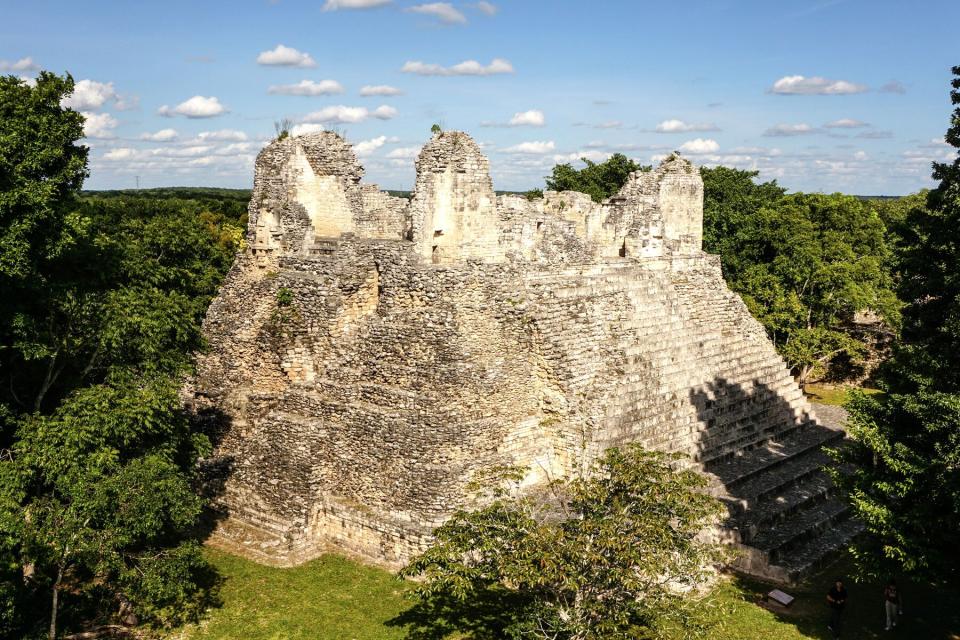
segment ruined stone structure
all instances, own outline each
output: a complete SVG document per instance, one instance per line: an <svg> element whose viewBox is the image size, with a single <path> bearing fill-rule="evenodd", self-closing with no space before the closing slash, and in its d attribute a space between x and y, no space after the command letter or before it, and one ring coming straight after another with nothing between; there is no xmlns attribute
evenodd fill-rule
<svg viewBox="0 0 960 640"><path fill-rule="evenodd" d="M722 278L719 260L701 250L703 185L696 167L674 154L653 171L633 173L618 195L599 205L583 194L546 192L540 200L495 195L485 158L469 135L457 132L436 133L419 154L413 199L394 198L360 182L362 170L349 146L332 132L276 140L260 153L249 212L248 250L238 258L204 322L211 349L201 357L191 396L195 411L222 429L212 465L226 478L215 497L225 516L212 540L265 563L292 564L333 549L395 568L427 542L433 528L464 503L465 485L478 469L495 464L521 464L529 485L582 468L608 447L630 442L685 454L711 478L712 490L731 506L725 536L746 549L742 569L788 580L856 530L822 474L821 445L841 437L839 431L817 425L810 408L762 329Z"/></svg>

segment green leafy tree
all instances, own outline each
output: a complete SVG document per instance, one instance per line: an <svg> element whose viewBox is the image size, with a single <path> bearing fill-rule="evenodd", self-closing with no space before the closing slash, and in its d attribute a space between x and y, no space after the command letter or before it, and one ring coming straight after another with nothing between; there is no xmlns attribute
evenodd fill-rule
<svg viewBox="0 0 960 640"><path fill-rule="evenodd" d="M950 163L935 163L933 174L939 185L928 194L926 207L910 206L906 212L899 239L899 293L906 303L901 343L885 369L882 385L888 393L882 398L857 395L850 404L849 433L852 445L834 453L838 461L853 463L855 474L836 478L845 489L856 514L867 524L867 533L853 549L863 572L877 574L899 569L954 583L960 573L960 422L960 212L960 155ZM953 68L951 99L955 106L945 141L955 148L960 148L960 66Z"/></svg>
<svg viewBox="0 0 960 640"><path fill-rule="evenodd" d="M761 323L802 384L826 371L831 361L842 354L855 360L863 355L866 346L848 330L856 313L869 310L880 315L892 328L899 325L899 306L889 269L890 253L886 243L884 224L871 204L847 195L787 194L774 182L754 184L756 173L720 167L702 170L705 185L704 250L720 254L726 280L730 287L742 295L750 311Z"/></svg>
<svg viewBox="0 0 960 640"><path fill-rule="evenodd" d="M1 126L23 138L0 163L17 181L0 182L0 202L20 202L18 192L53 194L24 205L19 214L29 220L38 210L45 215L42 230L27 236L8 231L18 219L0 219L0 237L25 238L17 268L6 272L0 304L0 592L0 632L19 636L35 630L36 621L46 616L50 638L63 628L133 616L144 622L167 626L196 614L206 601L211 576L194 539L201 503L194 491L196 460L211 447L204 436L193 432L181 409L177 391L191 364L191 353L203 346L199 321L243 238L234 222L194 201L125 198L79 199L87 149L74 145L81 132L79 115L58 105L72 89L72 81L43 73L35 89L6 79L0 82L0 106L16 99L31 108L11 111ZM72 183L52 168L34 170L41 159L82 158ZM69 132L50 137L64 127Z"/></svg>
<svg viewBox="0 0 960 640"><path fill-rule="evenodd" d="M604 162L596 163L585 158L581 160L587 165L582 169L576 169L569 163L555 165L550 176L546 178L546 186L548 190L559 191L570 190L588 194L597 203L616 194L625 183L630 173L641 170L649 171L652 167L640 165L631 159L620 153L615 153Z"/></svg>
<svg viewBox="0 0 960 640"><path fill-rule="evenodd" d="M552 481L547 494L512 497L504 480L519 481L519 473L500 475L500 484L486 480L481 485L500 487L485 497L486 505L472 511L460 511L435 531L435 544L411 562L400 574L423 578L416 594L425 605L437 599L471 606L493 599L504 609L502 636L574 640L659 637L681 627L687 636L698 631L696 615L700 601L694 590L705 582L710 564L721 559L721 548L700 539L700 534L720 513L720 504L703 493L704 477L692 471L672 471L669 456L632 447L607 450L589 476Z"/></svg>

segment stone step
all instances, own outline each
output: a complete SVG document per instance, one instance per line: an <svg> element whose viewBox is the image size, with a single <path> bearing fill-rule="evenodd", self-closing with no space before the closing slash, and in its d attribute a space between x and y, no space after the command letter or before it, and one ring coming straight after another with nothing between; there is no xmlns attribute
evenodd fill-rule
<svg viewBox="0 0 960 640"><path fill-rule="evenodd" d="M711 493L726 503L732 517L738 517L765 501L777 499L781 493L819 473L831 462L829 456L818 447L798 454L758 475L731 488L723 485L711 487Z"/></svg>
<svg viewBox="0 0 960 640"><path fill-rule="evenodd" d="M712 476L711 487L719 487L729 492L736 491L737 486L771 470L805 452L817 450L823 446L828 446L844 438L843 431L816 425L810 425L795 431L789 436L769 441L765 445L729 458L723 461L705 465L707 473Z"/></svg>
<svg viewBox="0 0 960 640"><path fill-rule="evenodd" d="M747 511L732 519L731 523L739 531L741 542L748 545L762 532L775 526L787 518L793 517L802 511L813 508L833 495L834 485L830 477L822 470L812 476L789 487L774 498L753 504Z"/></svg>
<svg viewBox="0 0 960 640"><path fill-rule="evenodd" d="M849 517L849 505L841 499L831 498L799 513L790 519L764 529L751 539L749 545L765 553L771 564L777 564L787 559L792 551L805 543L818 537L829 528Z"/></svg>
<svg viewBox="0 0 960 640"><path fill-rule="evenodd" d="M865 530L865 526L860 520L848 518L824 530L820 536L814 538L795 548L778 566L787 577L789 582L796 583L816 570L822 567L850 542L854 538Z"/></svg>

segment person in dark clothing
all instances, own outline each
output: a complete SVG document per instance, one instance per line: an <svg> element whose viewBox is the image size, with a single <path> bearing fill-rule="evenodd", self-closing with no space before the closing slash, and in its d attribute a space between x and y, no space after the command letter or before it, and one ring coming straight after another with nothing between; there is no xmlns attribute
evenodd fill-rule
<svg viewBox="0 0 960 640"><path fill-rule="evenodd" d="M827 601L831 611L829 628L835 638L839 638L842 628L842 614L847 601L847 592L843 584L842 579L838 578L833 586L827 594Z"/></svg>
<svg viewBox="0 0 960 640"><path fill-rule="evenodd" d="M884 590L885 609L886 617L886 630L888 631L897 624L897 619L898 615L902 614L902 604L900 595L895 581L891 579L887 584Z"/></svg>

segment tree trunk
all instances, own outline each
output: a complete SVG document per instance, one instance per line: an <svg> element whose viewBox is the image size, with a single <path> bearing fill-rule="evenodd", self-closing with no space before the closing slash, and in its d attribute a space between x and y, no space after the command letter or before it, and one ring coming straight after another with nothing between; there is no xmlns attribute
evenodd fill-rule
<svg viewBox="0 0 960 640"><path fill-rule="evenodd" d="M59 594L59 587L62 581L63 571L61 566L58 570L57 578L53 586L51 614L49 633L49 640L55 640L57 631L58 598Z"/></svg>

